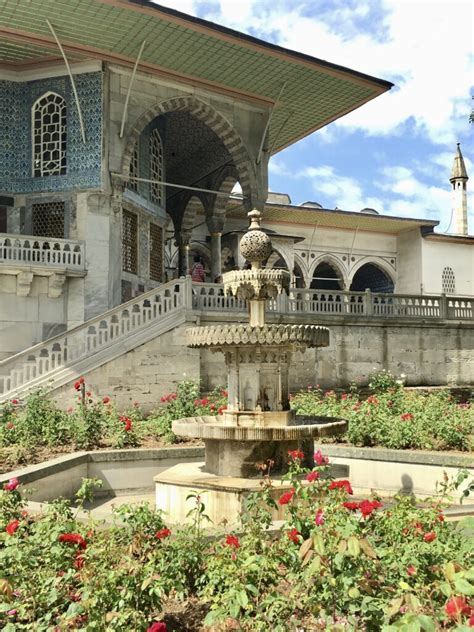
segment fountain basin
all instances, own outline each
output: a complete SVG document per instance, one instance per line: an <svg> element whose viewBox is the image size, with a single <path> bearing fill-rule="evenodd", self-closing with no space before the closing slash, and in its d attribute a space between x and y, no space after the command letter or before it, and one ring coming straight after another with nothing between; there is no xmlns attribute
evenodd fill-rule
<svg viewBox="0 0 474 632"><path fill-rule="evenodd" d="M306 465L312 466L313 443L315 438L332 437L345 432L347 424L344 420L321 421L304 418L305 425L262 426L258 425L229 425L215 417L209 416L182 418L173 422L172 427L174 434L205 440L205 471L218 476L253 477L257 473L256 464L265 462L269 460L273 461L273 471L279 473L285 472L288 462L288 452L292 450L302 450L306 456ZM259 414L270 416L287 413L267 412ZM259 413L247 411L250 420L252 414L258 417Z"/></svg>

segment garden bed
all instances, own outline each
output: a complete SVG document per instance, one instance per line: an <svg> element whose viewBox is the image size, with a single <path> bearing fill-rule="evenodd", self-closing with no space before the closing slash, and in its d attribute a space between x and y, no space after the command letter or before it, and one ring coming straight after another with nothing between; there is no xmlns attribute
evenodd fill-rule
<svg viewBox="0 0 474 632"><path fill-rule="evenodd" d="M232 630L244 632L276 632L361 630L391 632L397 630L468 630L474 623L473 520L468 517L454 525L445 519L443 498L420 509L403 497L385 507L377 496L355 500L350 481L331 479L327 455L316 452L314 469L303 468L304 455L298 451L288 452L290 469L285 479L289 489L275 501L285 512L280 532L269 532L272 480L263 476L261 490L250 497L243 518L243 528L235 534L222 524L210 539L207 533L205 498L195 493L190 525L167 527L161 514L144 505L117 507L116 518L109 526L91 519L77 520L82 504L89 499L96 482L86 479L77 493L78 510L63 499L45 506L42 514L29 514L19 481L12 477L0 491L0 627L7 632L37 629L60 630L86 629L146 632L222 632ZM122 461L128 451L118 451L111 459Z"/></svg>

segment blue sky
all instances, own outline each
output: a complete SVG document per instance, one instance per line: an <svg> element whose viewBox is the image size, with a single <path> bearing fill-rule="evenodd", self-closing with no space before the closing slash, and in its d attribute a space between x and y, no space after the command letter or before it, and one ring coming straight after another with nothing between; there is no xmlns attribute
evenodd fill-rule
<svg viewBox="0 0 474 632"><path fill-rule="evenodd" d="M368 206L385 213L402 216L434 218L440 221L439 232L449 229L451 213L450 175L456 143L460 141L470 179L467 187L474 191L473 146L474 124L469 124L469 115L472 109L474 44L474 2L469 0L162 0L159 3L250 34L265 40L392 81L395 88L273 157L270 162L270 190L288 192L296 205L310 199L327 207L355 211ZM469 193L470 233L474 232L474 195Z"/></svg>

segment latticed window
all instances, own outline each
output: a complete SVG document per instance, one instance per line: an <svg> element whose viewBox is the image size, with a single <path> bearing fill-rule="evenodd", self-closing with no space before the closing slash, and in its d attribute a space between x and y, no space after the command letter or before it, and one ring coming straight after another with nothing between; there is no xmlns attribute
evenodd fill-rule
<svg viewBox="0 0 474 632"><path fill-rule="evenodd" d="M150 279L161 282L163 279L163 237L162 228L155 224L150 223L150 238L149 261Z"/></svg>
<svg viewBox="0 0 474 632"><path fill-rule="evenodd" d="M33 170L34 177L56 175L64 175L66 171L66 146L67 136L66 113L66 103L64 98L57 94L49 92L36 101L32 109Z"/></svg>
<svg viewBox="0 0 474 632"><path fill-rule="evenodd" d="M443 269L442 274L442 292L448 294L448 293L452 294L455 293L455 276L454 272L452 268L447 266Z"/></svg>
<svg viewBox="0 0 474 632"><path fill-rule="evenodd" d="M123 210L122 215L122 270L133 274L137 274L138 264L137 230L138 226L138 217L133 213Z"/></svg>
<svg viewBox="0 0 474 632"><path fill-rule="evenodd" d="M139 177L138 160L138 143L136 143L131 157L129 173L130 178L135 178ZM138 190L138 183L136 180L130 179L127 184L127 188L135 192L139 191Z"/></svg>
<svg viewBox="0 0 474 632"><path fill-rule="evenodd" d="M34 236L38 236L56 238L64 238L65 228L65 202L50 202L48 203L40 203L32 205L32 231Z"/></svg>
<svg viewBox="0 0 474 632"><path fill-rule="evenodd" d="M150 139L150 179L152 180L150 192L151 200L156 203L162 206L164 205L164 187L161 183L164 179L164 171L163 148L161 137L157 129L154 129L151 134Z"/></svg>

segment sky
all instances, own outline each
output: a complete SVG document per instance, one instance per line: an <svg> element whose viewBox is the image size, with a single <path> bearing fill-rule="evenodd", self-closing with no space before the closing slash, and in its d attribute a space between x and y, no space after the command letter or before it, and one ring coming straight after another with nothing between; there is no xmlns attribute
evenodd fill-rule
<svg viewBox="0 0 474 632"><path fill-rule="evenodd" d="M261 39L394 82L395 88L272 157L269 166L269 190L289 193L295 205L309 200L319 202L324 207L356 211L368 206L383 213L405 217L418 217L439 220L438 232L452 232L451 193L449 179L457 142L460 142L470 180L468 184L469 232L474 234L474 124L468 123L472 108L474 56L474 2L470 0L162 0L158 3L252 35Z"/></svg>

